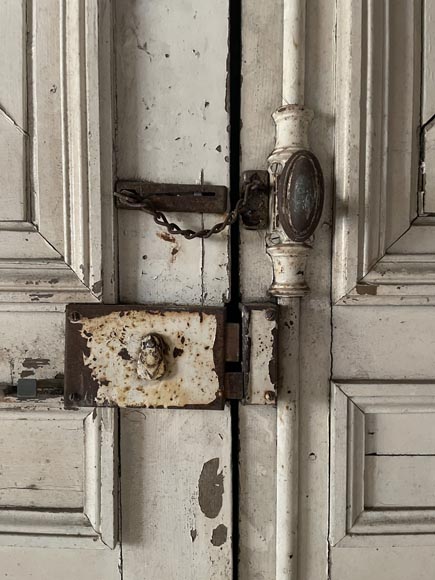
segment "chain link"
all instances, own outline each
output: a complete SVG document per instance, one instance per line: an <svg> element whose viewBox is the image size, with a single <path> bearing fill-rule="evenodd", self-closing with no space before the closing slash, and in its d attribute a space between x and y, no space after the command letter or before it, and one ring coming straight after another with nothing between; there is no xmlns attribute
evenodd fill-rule
<svg viewBox="0 0 435 580"><path fill-rule="evenodd" d="M119 192L113 194L131 209L138 209L152 216L156 224L165 228L171 235L180 235L189 240L197 238L204 239L220 233L226 228L234 224L243 210L251 191L263 186L259 180L254 180L245 185L243 197L238 200L234 208L227 212L222 222L218 222L210 228L195 231L191 229L183 229L177 224L169 221L164 213L155 209L152 204L151 200L144 196L140 196L137 192L127 189L123 189Z"/></svg>

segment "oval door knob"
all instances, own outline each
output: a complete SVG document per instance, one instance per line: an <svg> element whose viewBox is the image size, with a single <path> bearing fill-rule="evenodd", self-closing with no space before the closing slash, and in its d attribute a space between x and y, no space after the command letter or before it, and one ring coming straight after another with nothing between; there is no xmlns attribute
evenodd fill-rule
<svg viewBox="0 0 435 580"><path fill-rule="evenodd" d="M151 333L143 337L141 344L137 365L137 373L140 378L148 380L157 380L161 378L165 375L167 368L166 369L165 353L168 349L166 344L162 338L159 335Z"/></svg>
<svg viewBox="0 0 435 580"><path fill-rule="evenodd" d="M323 208L324 190L323 174L319 163L314 154L309 151L302 150L293 154L286 163L278 179L278 207L280 223L290 240L302 243L308 240L314 232L319 222Z"/></svg>

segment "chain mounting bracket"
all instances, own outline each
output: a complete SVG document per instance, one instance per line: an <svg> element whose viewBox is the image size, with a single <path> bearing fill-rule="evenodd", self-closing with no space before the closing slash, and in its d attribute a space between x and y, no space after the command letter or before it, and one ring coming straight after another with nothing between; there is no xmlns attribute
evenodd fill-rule
<svg viewBox="0 0 435 580"><path fill-rule="evenodd" d="M164 184L142 181L129 181L121 180L116 183L116 192L128 191L137 194L138 200L145 198L156 211L161 211L187 213L210 213L221 214L225 213L228 203L228 188L224 186L189 184ZM138 209L138 208L119 197L116 197L116 206L120 209Z"/></svg>
<svg viewBox="0 0 435 580"><path fill-rule="evenodd" d="M117 207L125 209L138 209L152 216L156 224L167 229L170 234L179 235L189 240L197 238L206 239L223 231L228 227L234 224L240 217L244 226L249 229L265 229L268 223L269 187L268 175L266 171L250 171L244 173L241 194L233 207L227 210L228 200L228 189L224 186L173 184L158 184L149 182L127 181L119 181L116 186L115 197ZM222 221L215 223L212 227L199 230L184 229L176 223L169 221L164 212L213 213L224 214Z"/></svg>

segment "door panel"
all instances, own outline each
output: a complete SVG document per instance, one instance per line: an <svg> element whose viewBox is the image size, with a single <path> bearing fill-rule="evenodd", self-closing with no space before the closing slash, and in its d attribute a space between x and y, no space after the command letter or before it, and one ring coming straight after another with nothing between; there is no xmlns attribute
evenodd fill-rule
<svg viewBox="0 0 435 580"><path fill-rule="evenodd" d="M428 25L432 17L427 3L398 1L338 3L337 43L337 161L333 285L332 379L330 576L332 580L348 578L431 578L434 574L434 563L426 547L435 543L434 451L433 438L434 368L430 354L433 343L435 318L432 306L433 284L433 222L430 216L421 217L419 190L420 123L428 114L427 104L431 101L429 67L431 46ZM422 81L424 87L423 112L420 107ZM422 51L424 55L422 77L420 73Z"/></svg>
<svg viewBox="0 0 435 580"><path fill-rule="evenodd" d="M118 179L136 179L164 183L229 185L229 118L227 110L228 3L199 0L188 2L126 2L119 0L115 4L114 26L115 34L116 96L117 130L115 144L116 173ZM232 543L232 430L230 409L228 405L224 411L149 409L121 410L121 462L123 571L125 579L146 580L150 578L187 579L231 577L233 568ZM121 302L222 306L229 298L228 230L207 240L186 240L155 225L152 217L141 212L121 209L118 213L119 235L119 289ZM200 230L222 220L220 215L168 213L169 218L184 227Z"/></svg>
<svg viewBox="0 0 435 580"><path fill-rule="evenodd" d="M229 185L229 131L227 73L229 2L214 3L201 1L176 3L121 1L115 3L116 112L117 118L116 147L116 169L118 179L141 179L158 183ZM228 230L207 240L186 240L179 236L174 237L155 225L151 217L143 213L119 210L120 300L129 302L220 305L229 299ZM186 228L199 229L210 226L220 220L220 215L171 214L171 219Z"/></svg>
<svg viewBox="0 0 435 580"><path fill-rule="evenodd" d="M112 177L109 190L104 189L100 173L103 164L99 125L104 119L104 103L100 106L99 91L106 81L99 71L99 58L104 64L105 48L98 43L107 37L107 2L59 2L50 0L15 2L1 0L0 119L2 129L0 160L0 398L0 488L0 513L1 577L57 577L119 578L117 538L117 414L112 410L67 412L56 394L63 377L65 304L73 300L95 302L110 294L113 284L113 260L103 247L103 238L113 239L111 211L106 209L104 194L108 193L112 209ZM17 384L20 379L46 381L44 388L38 383L38 396L29 401L17 398ZM9 134L23 141L19 152ZM107 288L102 287L104 259Z"/></svg>
<svg viewBox="0 0 435 580"><path fill-rule="evenodd" d="M231 416L228 408L222 412L214 411L127 410L122 412L122 476L123 562L124 578L141 579L166 577L171 579L232 578L232 511Z"/></svg>
<svg viewBox="0 0 435 580"><path fill-rule="evenodd" d="M0 90L0 139L8 144L2 148L0 155L0 196L4 202L0 211L0 220L19 221L26 219L27 199L26 192L28 132L27 121L27 82L26 49L27 21L27 3L10 0L4 0L1 4L2 16L0 23L0 37L2 41L2 49L0 59L0 75L3 80ZM10 58L10 54L14 55L12 67Z"/></svg>

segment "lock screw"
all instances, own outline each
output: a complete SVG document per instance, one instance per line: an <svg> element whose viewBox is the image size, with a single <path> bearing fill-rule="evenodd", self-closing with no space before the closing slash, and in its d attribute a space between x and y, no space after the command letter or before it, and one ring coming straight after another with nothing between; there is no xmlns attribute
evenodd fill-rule
<svg viewBox="0 0 435 580"><path fill-rule="evenodd" d="M265 318L270 321L274 321L276 318L276 312L275 310L270 308L265 311Z"/></svg>
<svg viewBox="0 0 435 580"><path fill-rule="evenodd" d="M267 402L274 402L276 397L275 392L273 391L266 391L264 397Z"/></svg>

